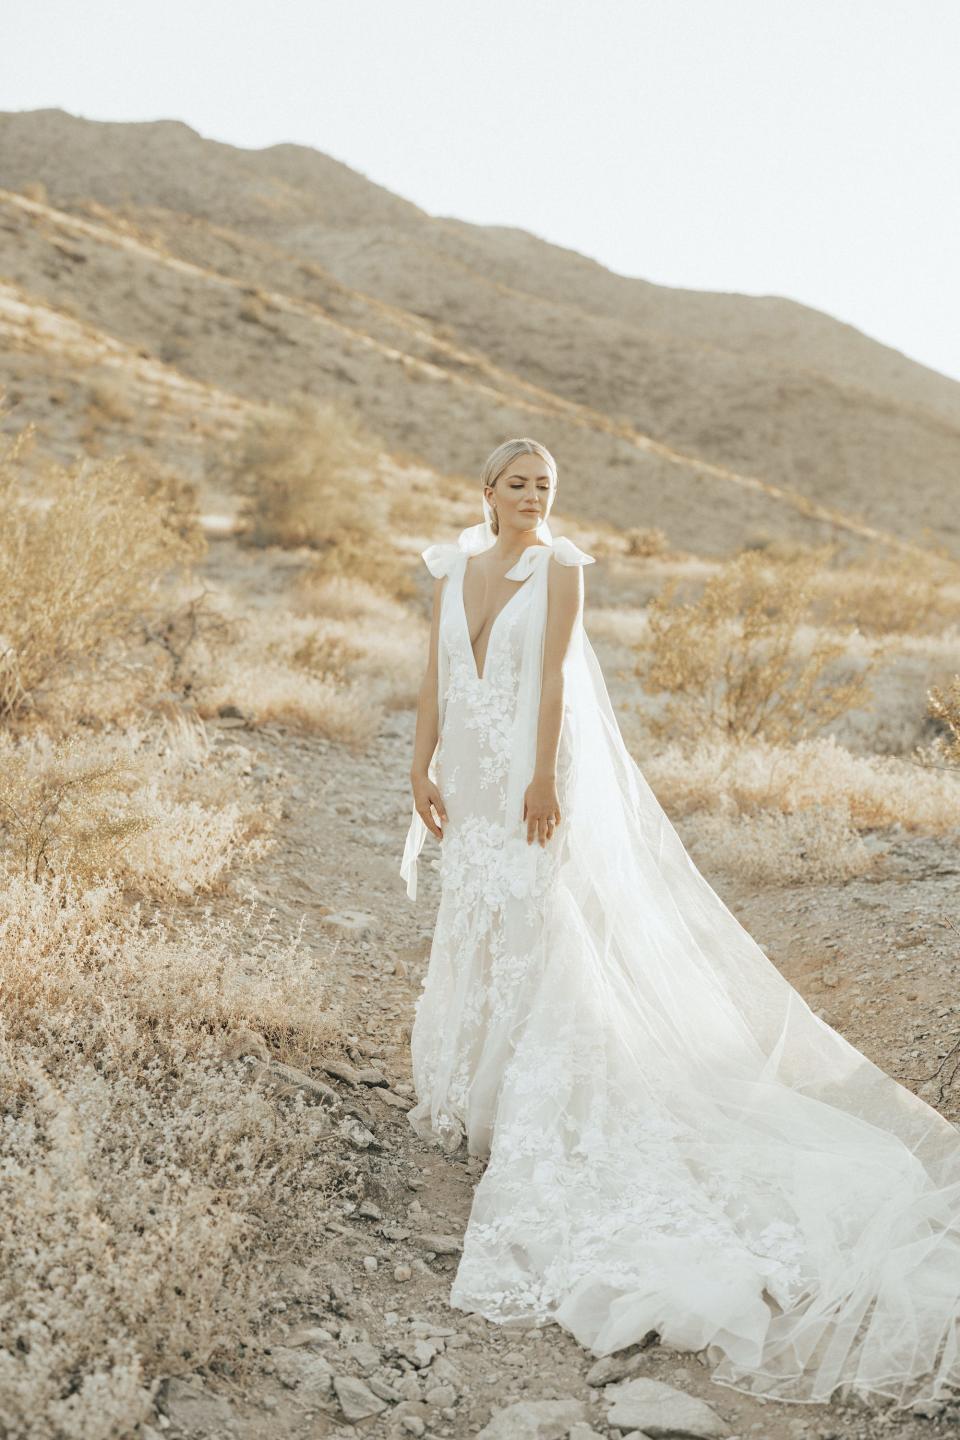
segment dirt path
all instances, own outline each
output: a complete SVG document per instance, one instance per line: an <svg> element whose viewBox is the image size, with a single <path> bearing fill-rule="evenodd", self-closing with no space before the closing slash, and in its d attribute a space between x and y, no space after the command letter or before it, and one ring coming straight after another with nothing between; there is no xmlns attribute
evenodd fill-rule
<svg viewBox="0 0 960 1440"><path fill-rule="evenodd" d="M286 802L276 848L243 883L253 886L286 934L302 930L331 1000L342 1007L353 1063L380 1071L387 1084L352 1084L315 1070L314 1074L363 1116L374 1143L355 1151L364 1200L345 1201L298 1264L278 1269L271 1365L243 1395L207 1378L168 1383L161 1392L157 1426L169 1435L285 1440L347 1435L460 1437L477 1434L501 1411L519 1401L531 1402L526 1418L516 1410L489 1436L640 1437L635 1423L610 1423L611 1392L591 1370L596 1361L559 1327L508 1331L448 1307L447 1298L479 1168L477 1162L444 1156L415 1137L404 1116L410 1093L409 1030L428 955L439 890L431 839L421 855L419 899L410 904L398 872L410 806L407 778L415 717L402 711L391 715L364 756L275 726L235 733L254 753L263 783L280 783ZM927 1071L958 1034L958 939L939 919L960 914L960 861L943 846L901 836L891 851L884 876L839 886L744 893L716 884L723 898L814 1008L898 1078ZM951 1433L958 1415L879 1422L857 1407L768 1404L714 1384L697 1358L651 1344L620 1371L660 1380L709 1404L724 1427L714 1433L750 1440L872 1440L880 1431L909 1439Z"/></svg>

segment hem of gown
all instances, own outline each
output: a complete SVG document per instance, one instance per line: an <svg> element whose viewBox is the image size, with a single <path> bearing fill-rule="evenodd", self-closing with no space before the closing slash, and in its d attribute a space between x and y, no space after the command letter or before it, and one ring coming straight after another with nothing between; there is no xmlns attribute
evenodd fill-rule
<svg viewBox="0 0 960 1440"><path fill-rule="evenodd" d="M829 1397L778 1393L777 1387L792 1382L789 1378L761 1370L741 1371L739 1377L719 1373L731 1363L728 1353L719 1342L712 1340L697 1349L665 1340L655 1326L650 1326L657 1336L656 1348L681 1356L693 1356L703 1364L712 1383L759 1401L798 1405L841 1406L861 1414L914 1413L915 1404L955 1404L957 1397L947 1394L935 1397L919 1393L903 1400L898 1391L879 1389L875 1384L863 1385L847 1382L836 1385ZM614 1350L596 1349L583 1341L559 1319L557 1313L563 1301L546 1311L518 1311L510 1316L479 1298L473 1301L458 1291L455 1278L448 1301L452 1309L483 1318L506 1331L522 1331L554 1325L570 1334L587 1353L599 1359L631 1349L638 1341L625 1342Z"/></svg>
<svg viewBox="0 0 960 1440"><path fill-rule="evenodd" d="M674 1320L648 1321L642 1333L657 1332L659 1345L677 1355L696 1355L713 1383L756 1400L798 1405L842 1405L866 1413L916 1414L915 1405L943 1405L960 1403L960 1392L949 1385L937 1392L923 1382L934 1377L886 1377L873 1381L838 1381L827 1395L782 1392L784 1387L796 1389L797 1381L805 1380L806 1371L787 1375L770 1372L735 1360L729 1344L725 1346L718 1335L728 1335L735 1345L744 1338L718 1324L702 1345L683 1344L668 1333L676 1330ZM484 1295L470 1296L458 1283L462 1260L449 1292L449 1308L480 1317L504 1330L520 1331L554 1325L566 1332L588 1353L598 1359L627 1350L641 1338L595 1349L581 1327L579 1332L560 1318L571 1292L553 1298L534 1308L518 1299L513 1313L505 1313L503 1305ZM467 1137L465 1116L448 1100L422 1099L407 1112L407 1119L417 1135L453 1156ZM756 1294L773 1317L784 1308L766 1283ZM686 1325L690 1316L677 1315L676 1325ZM769 1309L772 1299L777 1310Z"/></svg>
<svg viewBox="0 0 960 1440"><path fill-rule="evenodd" d="M468 1155L486 1161L489 1157L489 1149L471 1149L465 1121L459 1110L447 1105L434 1103L427 1097L418 1102L406 1112L408 1123L420 1139L452 1156L457 1153L465 1141Z"/></svg>

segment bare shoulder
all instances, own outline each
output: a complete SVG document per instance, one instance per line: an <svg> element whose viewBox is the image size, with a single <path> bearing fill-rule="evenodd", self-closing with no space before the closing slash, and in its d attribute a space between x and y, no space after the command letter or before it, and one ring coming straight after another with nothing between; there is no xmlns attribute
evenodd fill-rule
<svg viewBox="0 0 960 1440"><path fill-rule="evenodd" d="M580 593L583 583L583 571L580 565L571 565L554 553L548 568L548 587L551 594L576 596Z"/></svg>

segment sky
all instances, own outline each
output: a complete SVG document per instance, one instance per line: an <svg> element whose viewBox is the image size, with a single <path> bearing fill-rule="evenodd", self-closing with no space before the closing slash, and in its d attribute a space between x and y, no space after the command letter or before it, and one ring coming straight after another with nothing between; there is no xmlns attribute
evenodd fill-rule
<svg viewBox="0 0 960 1440"><path fill-rule="evenodd" d="M960 380L960 0L479 0L184 0L3 0L0 111L57 107L95 121L181 119L204 136L249 149L289 141L317 148L434 215L521 228L626 274L673 287L785 296L824 311L933 368Z"/></svg>

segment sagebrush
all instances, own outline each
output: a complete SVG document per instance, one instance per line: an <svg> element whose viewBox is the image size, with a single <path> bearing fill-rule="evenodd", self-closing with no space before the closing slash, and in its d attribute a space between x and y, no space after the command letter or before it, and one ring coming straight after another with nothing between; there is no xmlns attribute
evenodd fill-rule
<svg viewBox="0 0 960 1440"><path fill-rule="evenodd" d="M697 741L706 733L747 740L762 737L771 741L797 741L815 733L848 710L866 704L870 695L868 678L873 656L854 674L849 674L848 641L854 628L825 630L812 624L812 606L821 560L816 555L772 562L759 552L742 551L707 580L698 599L674 605L676 582L671 580L651 602L647 610L648 632L635 671L649 691L666 692L669 698L663 714L650 720L654 734Z"/></svg>
<svg viewBox="0 0 960 1440"><path fill-rule="evenodd" d="M160 581L173 570L190 565L204 553L206 543L198 526L187 522L171 500L170 490L157 472L142 472L124 456L94 463L79 461L65 468L49 462L30 472L24 464L34 434L29 426L0 448L0 591L5 599L0 625L0 718L41 710L61 686L82 677L89 684L100 671L123 665L129 645L142 639L144 627L163 610Z"/></svg>

